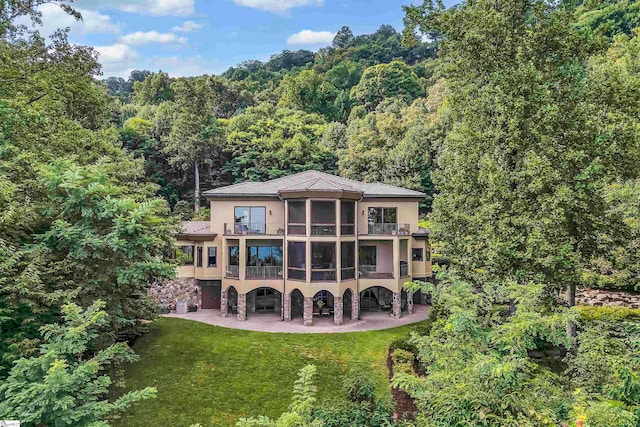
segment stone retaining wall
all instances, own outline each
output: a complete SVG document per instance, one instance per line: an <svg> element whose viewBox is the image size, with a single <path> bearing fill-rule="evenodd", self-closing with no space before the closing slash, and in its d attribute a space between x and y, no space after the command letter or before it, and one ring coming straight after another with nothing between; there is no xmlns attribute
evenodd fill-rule
<svg viewBox="0 0 640 427"><path fill-rule="evenodd" d="M634 308L640 308L640 294L636 294L620 291L614 291L594 289L579 289L576 293L576 304L579 305L602 306L616 306Z"/></svg>
<svg viewBox="0 0 640 427"><path fill-rule="evenodd" d="M189 305L196 305L200 308L202 303L201 298L201 293L196 279L190 278L178 278L180 279L169 280L162 283L156 283L152 284L147 294L159 304L168 306L170 310L175 310L176 301L180 298L186 298Z"/></svg>

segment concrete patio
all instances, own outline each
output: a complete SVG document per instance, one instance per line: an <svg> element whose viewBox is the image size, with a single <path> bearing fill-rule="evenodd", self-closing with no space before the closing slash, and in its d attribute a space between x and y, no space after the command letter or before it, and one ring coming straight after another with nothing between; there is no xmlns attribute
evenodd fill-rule
<svg viewBox="0 0 640 427"><path fill-rule="evenodd" d="M163 316L190 320L227 328L244 330L279 333L334 333L355 332L388 329L419 322L428 318L431 306L425 305L414 305L412 314L403 313L401 319L393 319L388 312L367 312L361 313L361 320L353 321L345 317L343 325L338 326L333 323L333 317L314 317L312 326L304 326L302 317L288 322L283 321L279 314L267 314L249 313L246 321L240 321L232 314L225 318L220 317L220 310L205 310L184 314L171 313Z"/></svg>

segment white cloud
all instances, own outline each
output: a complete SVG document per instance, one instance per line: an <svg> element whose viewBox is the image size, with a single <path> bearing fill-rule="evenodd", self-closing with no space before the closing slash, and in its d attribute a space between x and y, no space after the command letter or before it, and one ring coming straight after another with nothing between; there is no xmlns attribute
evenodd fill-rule
<svg viewBox="0 0 640 427"><path fill-rule="evenodd" d="M125 44L118 43L118 44L103 46L95 46L94 48L99 54L98 60L102 66L103 75L107 76L118 76L126 78L129 75L130 71L136 68L136 62L139 58L139 54L129 46Z"/></svg>
<svg viewBox="0 0 640 427"><path fill-rule="evenodd" d="M114 23L110 16L95 11L78 8L75 9L82 14L82 21L79 21L65 12L57 4L49 3L41 6L39 10L42 14L42 25L36 27L43 35L47 36L53 34L57 29L69 27L72 34L118 34L121 30L120 24ZM31 21L27 19L22 19L21 24L31 25Z"/></svg>
<svg viewBox="0 0 640 427"><path fill-rule="evenodd" d="M133 33L127 34L120 37L119 42L130 45L142 45L154 43L163 44L183 44L188 40L184 37L180 37L173 33L160 33L156 31L152 31L146 32L138 31Z"/></svg>
<svg viewBox="0 0 640 427"><path fill-rule="evenodd" d="M173 27L172 31L187 33L196 31L203 27L203 25L198 23L194 21L185 21L182 25Z"/></svg>
<svg viewBox="0 0 640 427"><path fill-rule="evenodd" d="M207 74L219 74L229 68L220 61L216 59L205 59L201 56L197 56L183 57L179 56L159 57L151 58L150 64L145 68L155 70L161 70L168 73L171 77L197 76Z"/></svg>
<svg viewBox="0 0 640 427"><path fill-rule="evenodd" d="M283 13L292 8L308 6L322 6L325 0L233 0L236 5L243 6L275 13Z"/></svg>
<svg viewBox="0 0 640 427"><path fill-rule="evenodd" d="M330 44L333 40L335 36L335 32L325 31L321 31L303 30L299 32L292 35L287 38L287 45L303 45L326 44Z"/></svg>
<svg viewBox="0 0 640 427"><path fill-rule="evenodd" d="M108 3L103 0L81 0L82 4L90 4L95 8L100 8L105 7L117 9L132 13L137 13L147 15L157 15L164 16L171 15L184 16L193 15L195 8L195 0L110 0Z"/></svg>

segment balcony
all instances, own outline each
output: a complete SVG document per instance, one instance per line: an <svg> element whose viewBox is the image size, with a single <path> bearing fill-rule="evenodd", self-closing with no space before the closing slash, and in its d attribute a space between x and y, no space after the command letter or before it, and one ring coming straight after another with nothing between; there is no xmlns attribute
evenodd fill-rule
<svg viewBox="0 0 640 427"><path fill-rule="evenodd" d="M354 236L355 234L355 225L351 224L341 224L341 235L346 236Z"/></svg>
<svg viewBox="0 0 640 427"><path fill-rule="evenodd" d="M382 269L375 265L359 265L359 277L362 279L393 279L394 277L393 272L382 271Z"/></svg>
<svg viewBox="0 0 640 427"><path fill-rule="evenodd" d="M335 224L311 224L311 236L336 236L336 228Z"/></svg>
<svg viewBox="0 0 640 427"><path fill-rule="evenodd" d="M311 274L311 282L336 281L336 269L317 269L313 268Z"/></svg>
<svg viewBox="0 0 640 427"><path fill-rule="evenodd" d="M224 223L224 235L230 236L247 235L284 235L285 230L283 224L255 223Z"/></svg>
<svg viewBox="0 0 640 427"><path fill-rule="evenodd" d="M368 223L368 234L373 235L410 235L410 224L384 223Z"/></svg>
<svg viewBox="0 0 640 427"><path fill-rule="evenodd" d="M281 279L283 278L283 266L246 266L246 279L251 280Z"/></svg>
<svg viewBox="0 0 640 427"><path fill-rule="evenodd" d="M355 267L349 267L345 268L341 268L341 280L343 281L350 280L354 280L356 276L356 271Z"/></svg>
<svg viewBox="0 0 640 427"><path fill-rule="evenodd" d="M239 278L239 266L237 265L228 265L226 269L226 277L231 278Z"/></svg>

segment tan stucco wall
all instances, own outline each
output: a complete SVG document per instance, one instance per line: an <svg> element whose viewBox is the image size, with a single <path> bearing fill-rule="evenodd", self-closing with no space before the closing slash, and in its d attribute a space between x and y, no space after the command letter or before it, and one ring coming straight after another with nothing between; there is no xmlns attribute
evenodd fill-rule
<svg viewBox="0 0 640 427"><path fill-rule="evenodd" d="M202 242L176 241L176 245L185 245L190 244L194 246L194 266L178 266L176 275L180 278L193 278L207 280L222 280L224 290L232 286L240 293L246 293L261 287L270 287L282 292L298 289L306 296L312 297L318 292L324 290L331 292L335 296L342 295L348 288L357 293L371 286L380 286L395 292L401 291L403 283L412 278L400 278L399 271L400 260L409 260L409 272L414 277L430 276L431 267L429 262L411 262L411 247L425 247L425 241L411 238L407 236L368 236L368 207L397 207L397 223L410 225L410 231L415 232L418 228L418 201L414 199L367 199L356 203L356 221L359 237L310 236L311 211L307 208L307 236L249 235L234 236L225 234L225 223L231 224L235 222L234 211L235 206L246 206L265 207L267 224L276 225L270 229L285 228L285 201L269 199L258 199L246 200L217 198L210 201L211 213L211 232L218 234L213 240ZM286 245L287 241L304 241L307 245L307 264L310 270L311 258L310 243L314 241L336 241L336 267L340 268L340 241L353 241L357 239L362 244L378 246L378 257L377 262L380 270L394 272L394 279L363 279L339 281L339 272L337 282L306 282L286 279ZM262 280L247 280L245 271L247 255L247 243L254 240L273 240L275 244L281 243L284 247L285 262L282 279ZM240 245L240 278L226 277L226 267L228 263L228 246ZM210 245L217 247L217 267L207 268L207 249ZM203 246L203 267L196 269L197 255L196 245ZM356 271L359 264L357 249L356 251ZM337 218L340 210L337 206ZM400 241L407 241L406 246ZM310 200L306 204L309 209Z"/></svg>

